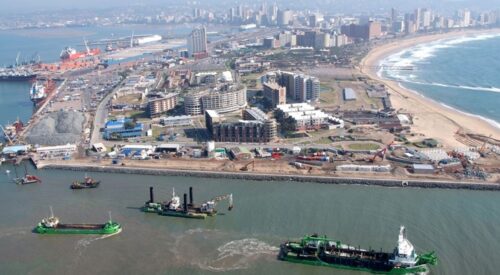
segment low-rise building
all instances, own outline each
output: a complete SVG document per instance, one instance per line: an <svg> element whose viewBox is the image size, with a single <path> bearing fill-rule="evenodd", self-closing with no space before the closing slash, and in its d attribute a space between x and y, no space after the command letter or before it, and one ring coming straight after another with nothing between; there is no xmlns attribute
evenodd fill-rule
<svg viewBox="0 0 500 275"><path fill-rule="evenodd" d="M343 92L344 101L352 101L356 100L356 95L355 91L351 88L345 88L344 87Z"/></svg>
<svg viewBox="0 0 500 275"><path fill-rule="evenodd" d="M289 130L301 131L306 130L318 129L332 124L336 127L344 127L343 121L337 118L331 116L321 110L317 110L312 106L306 103L297 103L295 104L288 104L278 105L276 109L276 116L282 125L289 124L285 127L292 127Z"/></svg>
<svg viewBox="0 0 500 275"><path fill-rule="evenodd" d="M176 116L164 117L160 118L160 124L164 126L171 127L189 126L193 124L193 121L191 116L187 115L182 115L184 116Z"/></svg>
<svg viewBox="0 0 500 275"><path fill-rule="evenodd" d="M126 138L135 137L141 137L144 129L144 124L136 122L129 118L124 118L122 119L113 120L106 122L105 127L103 131L103 138L109 140Z"/></svg>

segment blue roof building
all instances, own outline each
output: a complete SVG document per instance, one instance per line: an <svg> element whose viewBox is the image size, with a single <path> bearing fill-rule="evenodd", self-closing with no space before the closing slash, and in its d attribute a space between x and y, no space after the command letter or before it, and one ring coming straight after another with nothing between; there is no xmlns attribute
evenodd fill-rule
<svg viewBox="0 0 500 275"><path fill-rule="evenodd" d="M3 148L2 153L3 154L18 154L23 152L26 153L29 149L30 147L27 145L15 145L13 146L7 146Z"/></svg>
<svg viewBox="0 0 500 275"><path fill-rule="evenodd" d="M123 119L113 120L106 122L103 134L103 139L120 139L125 138L138 137L142 136L143 131L144 127L143 123L133 123L133 119L128 118Z"/></svg>

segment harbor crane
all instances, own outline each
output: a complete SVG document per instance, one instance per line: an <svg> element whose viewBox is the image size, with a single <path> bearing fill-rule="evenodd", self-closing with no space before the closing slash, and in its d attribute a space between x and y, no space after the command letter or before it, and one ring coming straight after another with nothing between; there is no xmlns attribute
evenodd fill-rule
<svg viewBox="0 0 500 275"><path fill-rule="evenodd" d="M14 143L11 139L9 135L8 135L6 131L2 125L0 125L1 130L3 131L4 135L7 139L9 145L15 144Z"/></svg>
<svg viewBox="0 0 500 275"><path fill-rule="evenodd" d="M217 212L215 208L218 202L225 200L228 200L228 211L231 211L233 208L233 195L231 194L227 194L225 195L221 195L217 196L206 202L202 204L200 208L201 212L209 214L214 214Z"/></svg>

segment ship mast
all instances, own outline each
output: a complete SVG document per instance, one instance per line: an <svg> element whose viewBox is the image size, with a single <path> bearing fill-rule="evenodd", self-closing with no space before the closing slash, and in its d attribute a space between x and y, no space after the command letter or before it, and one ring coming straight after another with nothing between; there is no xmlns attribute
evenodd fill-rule
<svg viewBox="0 0 500 275"><path fill-rule="evenodd" d="M52 206L49 206L50 212L50 218L53 218L54 217L53 210Z"/></svg>

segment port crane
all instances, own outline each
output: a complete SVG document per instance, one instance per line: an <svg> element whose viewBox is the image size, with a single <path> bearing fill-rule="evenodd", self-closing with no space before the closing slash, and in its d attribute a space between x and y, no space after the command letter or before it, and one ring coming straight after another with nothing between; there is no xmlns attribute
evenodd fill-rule
<svg viewBox="0 0 500 275"><path fill-rule="evenodd" d="M0 127L2 131L3 131L4 135L7 139L8 141L8 145L10 145L14 144L14 143L7 133L3 126L1 124Z"/></svg>

